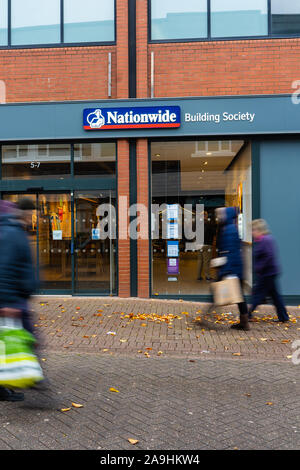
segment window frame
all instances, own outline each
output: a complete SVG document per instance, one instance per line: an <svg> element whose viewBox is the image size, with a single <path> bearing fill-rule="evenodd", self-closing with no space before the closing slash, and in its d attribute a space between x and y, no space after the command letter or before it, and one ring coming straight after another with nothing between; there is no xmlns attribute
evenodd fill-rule
<svg viewBox="0 0 300 470"><path fill-rule="evenodd" d="M116 33L117 33L116 26L116 0L113 0L114 4L114 40L110 41L84 42L64 42L64 0L60 0L60 42L56 43L36 44L21 44L15 45L11 43L12 34L11 15L12 11L11 4L12 0L7 0L8 4L7 31L8 45L0 45L0 50L15 49L26 49L49 48L80 47L85 47L102 45L107 46L112 45L116 45L117 40Z"/></svg>
<svg viewBox="0 0 300 470"><path fill-rule="evenodd" d="M201 37L197 38L165 39L152 39L152 17L151 12L152 0L148 0L148 43L152 44L167 43L177 43L200 42L209 42L226 41L249 40L256 40L277 39L300 38L300 32L295 34L272 34L272 19L271 4L272 0L267 0L267 9L268 21L267 19L268 32L266 35L240 36L212 37L211 34L211 0L207 0L207 31L208 33L206 38Z"/></svg>

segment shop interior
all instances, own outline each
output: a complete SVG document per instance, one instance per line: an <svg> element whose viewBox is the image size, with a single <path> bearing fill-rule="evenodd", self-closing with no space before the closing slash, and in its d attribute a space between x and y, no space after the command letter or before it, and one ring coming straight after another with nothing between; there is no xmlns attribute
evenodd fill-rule
<svg viewBox="0 0 300 470"><path fill-rule="evenodd" d="M251 189L251 143L243 140L198 140L194 141L151 142L152 178L152 204L161 206L159 217L159 230L154 231L152 216L152 294L169 295L201 295L210 294L210 284L217 276L216 271L210 268L210 260L218 255L216 242L219 228L215 215L215 208L237 206L240 212L237 223L242 245L244 263L245 293L250 291L252 284L252 246L251 223L252 212ZM198 215L197 204L204 224L204 244L192 245L185 235L184 225L187 220L191 220L195 230ZM163 231L162 224L172 224L172 232Z"/></svg>
<svg viewBox="0 0 300 470"><path fill-rule="evenodd" d="M115 207L115 199L111 191L90 191L88 192L75 192L73 210L70 194L45 193L25 196L32 199L37 209L32 213L32 223L28 230L34 260L36 264L40 283L40 290L56 290L71 291L73 284L75 292L84 293L115 292L116 286L116 271L115 267L116 239L102 238L99 231L101 224L102 214L98 209L101 204L110 204ZM17 194L5 194L3 198L16 202L25 195ZM74 223L72 219L74 213Z"/></svg>

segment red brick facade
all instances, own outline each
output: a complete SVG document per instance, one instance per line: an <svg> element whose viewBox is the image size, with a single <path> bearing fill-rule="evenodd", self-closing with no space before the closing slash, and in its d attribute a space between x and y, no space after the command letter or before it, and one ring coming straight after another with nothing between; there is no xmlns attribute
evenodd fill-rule
<svg viewBox="0 0 300 470"><path fill-rule="evenodd" d="M148 44L148 17L146 0L136 0L137 76L137 98L150 98L151 76L151 53L154 53L154 97L172 97L292 93L292 81L300 79L300 38L284 39L244 40L180 43ZM126 0L117 0L116 34L117 42L114 46L65 47L30 49L0 50L0 79L6 84L6 102L22 102L109 99L108 62L111 53L111 99L128 99L129 78L128 61L128 5ZM137 202L148 205L148 141L140 138L137 142ZM119 295L125 297L130 295L130 240L120 236L118 257L119 263ZM129 200L130 176L129 171L129 142L121 139L118 143L118 197L123 196ZM138 240L138 296L149 297L149 240ZM124 230L119 223L119 231Z"/></svg>

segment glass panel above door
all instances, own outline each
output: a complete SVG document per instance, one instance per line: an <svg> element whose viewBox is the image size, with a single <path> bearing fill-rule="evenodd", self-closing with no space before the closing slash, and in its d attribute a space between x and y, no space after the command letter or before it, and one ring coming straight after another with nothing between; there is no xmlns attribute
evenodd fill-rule
<svg viewBox="0 0 300 470"><path fill-rule="evenodd" d="M102 177L111 177L116 175L116 143L108 143L92 143L74 144L74 174L76 178L84 177L86 176L95 178Z"/></svg>
<svg viewBox="0 0 300 470"><path fill-rule="evenodd" d="M70 177L71 171L71 146L68 144L38 144L28 145L6 145L2 147L2 179L6 180L11 179L49 179L64 179Z"/></svg>

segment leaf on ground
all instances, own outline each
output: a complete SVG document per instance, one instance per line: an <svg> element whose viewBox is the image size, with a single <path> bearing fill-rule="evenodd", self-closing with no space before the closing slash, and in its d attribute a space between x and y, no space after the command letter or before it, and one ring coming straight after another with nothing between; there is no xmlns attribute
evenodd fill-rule
<svg viewBox="0 0 300 470"><path fill-rule="evenodd" d="M139 441L135 439L131 438L128 438L129 443L131 443L133 445L137 444Z"/></svg>
<svg viewBox="0 0 300 470"><path fill-rule="evenodd" d="M70 408L65 408L61 409L61 412L66 412L71 410L71 406Z"/></svg>
<svg viewBox="0 0 300 470"><path fill-rule="evenodd" d="M127 342L127 339L120 339L120 342L123 343Z"/></svg>
<svg viewBox="0 0 300 470"><path fill-rule="evenodd" d="M237 353L234 353L231 355L236 356L241 356L243 355L239 352L235 352Z"/></svg>
<svg viewBox="0 0 300 470"><path fill-rule="evenodd" d="M273 402L266 402L266 405L273 405Z"/></svg>
<svg viewBox="0 0 300 470"><path fill-rule="evenodd" d="M81 408L85 405L74 403L72 403L72 407L77 408Z"/></svg>
<svg viewBox="0 0 300 470"><path fill-rule="evenodd" d="M120 393L119 390L116 389L112 387L109 389L111 392Z"/></svg>

